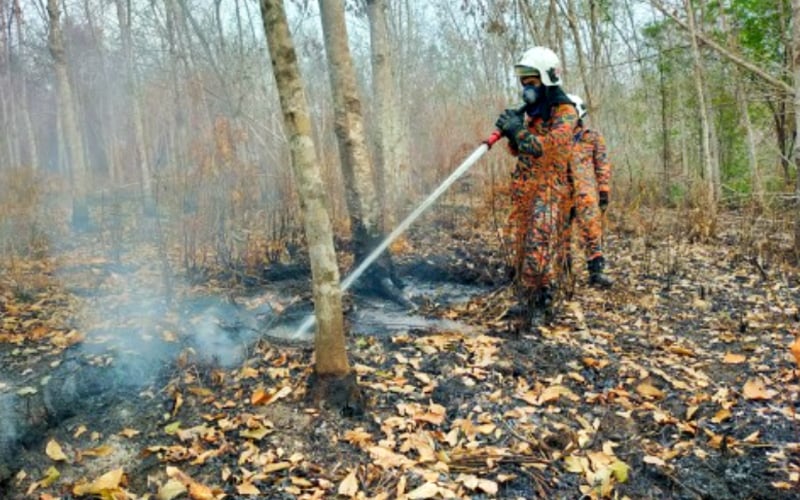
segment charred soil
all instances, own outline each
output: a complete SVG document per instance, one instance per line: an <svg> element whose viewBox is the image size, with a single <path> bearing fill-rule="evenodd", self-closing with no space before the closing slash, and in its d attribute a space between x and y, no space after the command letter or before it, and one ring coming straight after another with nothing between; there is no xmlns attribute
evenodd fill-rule
<svg viewBox="0 0 800 500"><path fill-rule="evenodd" d="M612 290L591 289L580 272L572 299L562 303L554 324L521 335L509 330L503 314L513 304L506 253L491 228L475 227L465 234L413 232L396 256L398 274L407 280L418 309L412 313L429 321L401 325L361 320L362 316L403 317L399 306L356 295L349 298L349 353L358 390L343 388L347 401L337 407L314 404L321 396L309 388L314 354L310 342L276 343L263 333L309 312L307 276L255 281L233 288L215 279L182 287L168 304L153 291L161 288L157 268L144 250L122 268L95 255L71 255L27 264L3 275L0 299L0 498L149 497L156 498L330 498L334 497L395 498L605 498L796 498L800 490L799 367L789 348L798 334L799 270L777 253L753 252L730 223L704 243L616 229L607 240L609 271L618 282Z"/></svg>

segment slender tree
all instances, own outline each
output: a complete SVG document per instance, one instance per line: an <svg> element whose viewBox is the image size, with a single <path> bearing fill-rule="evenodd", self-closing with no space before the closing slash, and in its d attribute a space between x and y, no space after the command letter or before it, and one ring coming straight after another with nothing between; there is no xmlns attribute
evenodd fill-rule
<svg viewBox="0 0 800 500"><path fill-rule="evenodd" d="M260 4L265 31L291 153L291 162L299 195L312 269L313 293L317 326L315 340L315 373L317 377L313 388L318 397L324 395L339 401L342 393L346 395L344 403L351 406L357 398L353 395L358 393L354 375L351 371L347 356L345 341L341 291L339 285L339 275L334 248L332 227L329 217L327 198L312 137L311 121L298 67L296 52L290 34L282 0L261 0Z"/></svg>
<svg viewBox="0 0 800 500"><path fill-rule="evenodd" d="M594 74L590 75L585 56L584 44L582 38L575 4L575 0L567 0L567 5L565 14L573 37L573 41L576 51L579 71L584 90L584 99L587 106L591 111L594 107L593 92L590 83Z"/></svg>
<svg viewBox="0 0 800 500"><path fill-rule="evenodd" d="M351 223L356 261L361 262L385 237L382 231L382 216L377 197L376 176L366 143L362 105L357 89L355 73L349 49L343 0L319 0L331 88L333 96L335 120L334 128L338 141L340 159L343 176L345 180L346 198ZM411 305L397 287L398 282L394 274L391 258L386 252L366 275L367 285L406 305Z"/></svg>
<svg viewBox="0 0 800 500"><path fill-rule="evenodd" d="M385 226L383 230L390 230L394 227L396 208L396 196L398 185L396 172L398 168L395 157L396 133L397 92L393 90L392 71L392 63L386 23L386 0L366 0L370 31L370 42L372 69L372 88L374 120L373 137L375 144L375 153L374 160L377 173L379 198L382 202Z"/></svg>
<svg viewBox="0 0 800 500"><path fill-rule="evenodd" d="M712 210L716 207L717 195L717 186L715 182L715 170L710 140L711 136L711 123L706 104L707 96L703 76L703 66L697 38L694 8L691 0L685 0L685 4L689 29L689 34L691 42L693 63L694 69L693 73L698 102L697 110L700 116L701 134L701 147L703 166L703 175L706 185L706 193L707 209Z"/></svg>
<svg viewBox="0 0 800 500"><path fill-rule="evenodd" d="M53 58L57 86L59 122L60 128L58 136L62 137L67 156L73 207L72 218L73 228L82 229L88 227L89 219L87 196L88 171L83 146L83 139L81 129L78 123L74 97L70 80L68 64L64 47L58 0L48 0L47 7L49 26L48 47Z"/></svg>
<svg viewBox="0 0 800 500"><path fill-rule="evenodd" d="M28 102L28 87L29 83L27 71L20 71L19 77L21 88L20 97L19 101L27 146L29 164L34 170L39 168L39 153L29 107ZM13 15L16 20L17 38L17 44L20 60L25 56L22 53L25 42L23 32L23 22L22 11L19 0L13 0Z"/></svg>
<svg viewBox="0 0 800 500"><path fill-rule="evenodd" d="M115 4L122 42L122 46L124 61L124 76L126 92L126 96L132 112L133 127L136 157L140 178L145 212L151 212L154 207L151 169L148 152L146 146L145 131L136 75L133 59L131 24L131 0L115 0Z"/></svg>
<svg viewBox="0 0 800 500"><path fill-rule="evenodd" d="M795 119L795 130L800 131L800 0L792 0L792 56L791 60L793 80L794 92L793 106ZM795 140L794 144L793 157L796 171L795 188L795 200L796 206L800 207L800 140ZM795 211L795 226L794 245L796 254L800 256L800 208Z"/></svg>

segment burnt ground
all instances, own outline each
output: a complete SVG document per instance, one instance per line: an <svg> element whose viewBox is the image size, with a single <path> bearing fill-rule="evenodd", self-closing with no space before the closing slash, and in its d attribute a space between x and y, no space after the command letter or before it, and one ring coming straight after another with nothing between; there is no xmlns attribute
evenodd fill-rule
<svg viewBox="0 0 800 500"><path fill-rule="evenodd" d="M155 249L143 248L116 261L85 250L66 251L48 260L17 262L0 276L0 498L222 498L444 498L796 498L800 492L800 437L798 365L789 348L799 331L800 276L777 229L744 232L739 217L722 218L714 236L695 242L673 214L644 223L621 221L606 242L617 286L607 292L588 288L582 273L553 325L535 332L513 333L501 316L511 304L506 258L492 223L484 227L463 218L433 231L414 230L396 254L397 266L421 308L411 313L369 297L348 298L350 359L364 397L365 412L346 416L308 402L306 386L313 354L309 342L280 340L308 310L308 281L293 274L252 277L235 286L210 273L203 282L173 283L170 302L158 293L168 287L160 273Z"/></svg>

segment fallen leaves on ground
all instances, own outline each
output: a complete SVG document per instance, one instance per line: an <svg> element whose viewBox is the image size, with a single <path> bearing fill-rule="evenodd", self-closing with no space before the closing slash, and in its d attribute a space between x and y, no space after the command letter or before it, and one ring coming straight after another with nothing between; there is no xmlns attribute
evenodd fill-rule
<svg viewBox="0 0 800 500"><path fill-rule="evenodd" d="M656 494L712 497L716 487L746 495L764 487L773 496L800 487L800 438L796 437L800 343L797 336L798 282L776 276L766 282L736 250L725 246L614 238L619 284L605 293L578 285L577 293L555 323L536 333L510 334L500 318L512 303L512 291L503 288L462 303L428 307L424 313L460 322L473 328L406 331L389 335L379 331L349 340L353 368L369 401L365 418L349 418L311 407L303 398L312 355L307 348L255 345L245 364L228 370L191 361L178 362L166 388L159 388L154 421L104 431L140 446L142 454L155 462L146 477L130 477L117 468L92 480L66 482L74 495L100 495L124 489L161 499L283 495L299 498L403 498L538 497L635 498ZM15 347L42 341L53 353L96 338L46 316L47 309L74 300L48 292L27 303L6 299L0 341ZM60 468L83 466L82 457L105 458L115 449L101 441L78 444L89 432L77 426L65 437L50 440L44 452L54 466L18 480L32 493L65 490ZM151 337L179 344L188 332L173 322L155 326ZM745 480L713 472L734 466L749 471ZM259 300L249 298L248 307L261 307ZM16 389L39 391L33 384ZM415 241L413 248L433 248Z"/></svg>

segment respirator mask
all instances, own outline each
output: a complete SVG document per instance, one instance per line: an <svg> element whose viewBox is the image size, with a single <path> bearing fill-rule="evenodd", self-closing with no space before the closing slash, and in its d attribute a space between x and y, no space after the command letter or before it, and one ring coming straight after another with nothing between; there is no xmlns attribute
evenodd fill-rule
<svg viewBox="0 0 800 500"><path fill-rule="evenodd" d="M524 85L521 96L523 100L526 105L531 105L535 104L539 96L539 92L535 86L531 85Z"/></svg>

